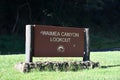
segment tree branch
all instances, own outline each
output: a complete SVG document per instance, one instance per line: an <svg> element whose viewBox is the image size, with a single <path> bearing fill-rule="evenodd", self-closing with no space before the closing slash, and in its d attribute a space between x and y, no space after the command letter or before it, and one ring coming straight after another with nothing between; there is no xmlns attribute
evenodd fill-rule
<svg viewBox="0 0 120 80"><path fill-rule="evenodd" d="M32 19L32 14L30 5L28 1L28 0L25 1L27 2L23 4L18 7L17 12L16 20L12 29L12 33L16 32L15 31L17 26L16 26L19 20L19 15L20 9L21 9L26 6L28 7L29 13L29 19L31 23Z"/></svg>

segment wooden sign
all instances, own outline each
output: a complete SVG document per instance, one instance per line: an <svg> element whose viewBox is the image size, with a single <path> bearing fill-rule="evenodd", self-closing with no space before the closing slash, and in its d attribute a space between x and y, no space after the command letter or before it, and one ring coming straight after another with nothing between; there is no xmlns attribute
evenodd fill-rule
<svg viewBox="0 0 120 80"><path fill-rule="evenodd" d="M84 53L84 28L70 28L64 27L50 26L36 25L34 28L34 53L33 53L35 57L83 57Z"/></svg>
<svg viewBox="0 0 120 80"><path fill-rule="evenodd" d="M36 25L32 26L28 25L26 27L26 38L27 36L26 41L26 62L31 61L32 56L37 57L83 57L84 55L84 50L86 46L85 47L86 42L85 44L86 39L85 34L86 29L84 28L74 28L64 27L52 26L40 25ZM28 61L27 57L31 58Z"/></svg>

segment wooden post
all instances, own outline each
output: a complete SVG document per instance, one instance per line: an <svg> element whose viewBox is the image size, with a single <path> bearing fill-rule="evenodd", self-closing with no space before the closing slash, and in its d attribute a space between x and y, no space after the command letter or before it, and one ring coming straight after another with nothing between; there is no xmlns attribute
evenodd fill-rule
<svg viewBox="0 0 120 80"><path fill-rule="evenodd" d="M25 38L26 36L25 49L25 60L26 58L25 62L27 63L32 62L32 47L31 49L32 43L32 38L31 40L32 36L32 26L30 25L26 25L26 33Z"/></svg>
<svg viewBox="0 0 120 80"><path fill-rule="evenodd" d="M89 28L85 28L85 53L83 59L83 61L90 61L90 48L89 45L90 47L89 36Z"/></svg>

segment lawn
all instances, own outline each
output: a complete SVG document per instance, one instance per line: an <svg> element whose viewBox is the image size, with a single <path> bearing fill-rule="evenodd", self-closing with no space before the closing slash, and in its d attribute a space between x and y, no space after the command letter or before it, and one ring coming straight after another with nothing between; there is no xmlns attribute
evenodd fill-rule
<svg viewBox="0 0 120 80"><path fill-rule="evenodd" d="M21 73L14 68L14 65L19 62L23 62L25 60L25 56L24 54L14 55L0 55L0 80L120 80L120 75L119 77L120 71L120 52L118 51L115 51L111 52L91 52L91 61L97 62L98 61L99 61L101 66L102 67L93 69L85 70L81 70L74 72L75 71L62 72L56 71L58 72L52 71L51 72L45 71L42 72L38 71L32 71L29 73ZM80 58L34 58L34 61L44 60L48 61L46 60L54 60L52 61L61 60L82 60L82 58L78 59Z"/></svg>

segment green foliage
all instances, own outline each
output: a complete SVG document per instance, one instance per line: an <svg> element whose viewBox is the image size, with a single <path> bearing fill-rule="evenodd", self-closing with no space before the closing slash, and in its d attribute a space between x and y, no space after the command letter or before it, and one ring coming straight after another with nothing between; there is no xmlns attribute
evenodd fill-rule
<svg viewBox="0 0 120 80"><path fill-rule="evenodd" d="M101 36L103 35L97 36L98 35L94 36L96 35L91 35L90 38L90 48L93 49L99 49L97 50L102 49L106 49L119 47L120 45L119 40L120 42L120 38L116 37L118 36L107 37Z"/></svg>
<svg viewBox="0 0 120 80"><path fill-rule="evenodd" d="M28 24L35 24L54 25L61 26L86 27L90 28L91 40L91 49L111 48L112 47L119 47L120 43L119 44L120 36L120 11L120 0L18 0L11 0L13 1L7 0L0 0L0 35L13 34L23 35L24 37L25 31L25 25ZM16 52L21 51L23 52L24 50L24 38L18 38L18 36L15 36L16 40L13 38L10 39L11 36L5 36L7 37L3 39L3 36L0 36L0 51L11 51L11 50Z"/></svg>
<svg viewBox="0 0 120 80"><path fill-rule="evenodd" d="M18 35L3 35L1 36L0 37L0 51L1 53L0 54L7 53L5 54L10 54L10 52L15 52L19 53L20 51L20 53L23 52L24 52L24 46L25 42L24 44L24 38L22 36Z"/></svg>
<svg viewBox="0 0 120 80"><path fill-rule="evenodd" d="M51 0L53 1L45 0L47 1L41 0L20 0L22 1L13 0L12 2L7 0L1 0L0 3L0 24L1 22L0 29L0 34L11 33L13 32L14 33L24 34L24 28L26 24L40 24L51 25L70 26L87 27L98 30L99 32L104 31L102 32L107 32L106 35L109 32L117 31L119 34L120 24L119 25L120 18L120 13L119 9L120 5L119 6L120 1L118 0L78 0L68 0L70 1L62 0ZM91 26L91 24L94 25L96 26ZM98 27L99 25L99 29ZM93 31L92 33L94 33Z"/></svg>
<svg viewBox="0 0 120 80"><path fill-rule="evenodd" d="M114 52L92 52L91 55L91 61L96 61L94 62L98 61L100 62L101 68L97 68L88 70L82 70L74 72L75 71L62 72L56 71L58 72L53 71L49 72L50 71L39 72L41 71L35 71L28 73L21 73L14 68L14 65L19 62L23 62L25 57L22 53L22 55L0 55L0 64L1 62L0 69L0 80L19 80L17 79L22 80L81 80L79 79L84 80L120 80L120 75L119 77L120 71L119 72L120 68L120 63L119 65L120 59L119 60L120 54L120 52L116 51ZM34 61L38 61L40 60L45 61L49 60L48 61L52 60L53 61L59 60L62 61L62 60L64 61L67 59L65 58L40 58L38 59L34 58ZM69 60L75 61L78 60L79 62L79 58L66 58ZM81 61L81 58L80 59Z"/></svg>

